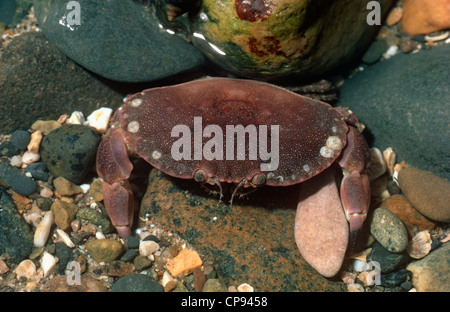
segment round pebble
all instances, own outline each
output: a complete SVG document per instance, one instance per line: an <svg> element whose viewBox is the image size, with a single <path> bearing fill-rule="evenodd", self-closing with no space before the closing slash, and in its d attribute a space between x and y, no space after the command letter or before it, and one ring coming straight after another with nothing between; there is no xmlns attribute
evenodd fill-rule
<svg viewBox="0 0 450 312"><path fill-rule="evenodd" d="M119 241L112 239L99 239L101 240L95 239L97 240L92 240L86 243L86 249L91 256L99 263L104 262L108 263L112 262L118 258L122 255L124 251L124 247Z"/></svg>
<svg viewBox="0 0 450 312"><path fill-rule="evenodd" d="M77 213L77 218L85 220L87 220L93 224L97 225L98 226L102 229L102 232L107 234L112 232L113 231L113 227L109 219L105 216L96 210L89 208L81 208Z"/></svg>
<svg viewBox="0 0 450 312"><path fill-rule="evenodd" d="M68 125L59 128L51 132L43 139L40 152L43 161L51 173L57 177L61 176L75 184L81 184L84 177L92 168L95 162L95 157L100 139L97 133L89 127L78 125Z"/></svg>
<svg viewBox="0 0 450 312"><path fill-rule="evenodd" d="M157 282L151 279L147 276L142 274L131 274L133 275L128 275L120 278L113 283L111 290L114 292L164 292L164 287Z"/></svg>
<svg viewBox="0 0 450 312"><path fill-rule="evenodd" d="M71 225L71 223L74 219L77 213L78 209L78 207L74 204L66 202L60 200L56 200L51 206L51 211L53 212L54 216L54 220L55 224L61 228L62 230L66 230L70 229Z"/></svg>
<svg viewBox="0 0 450 312"><path fill-rule="evenodd" d="M225 284L219 279L208 279L204 284L202 292L227 292L228 289L227 288Z"/></svg>
<svg viewBox="0 0 450 312"><path fill-rule="evenodd" d="M28 131L22 130L17 130L13 132L11 136L10 142L15 145L18 149L22 150L26 149L30 141L30 134Z"/></svg>
<svg viewBox="0 0 450 312"><path fill-rule="evenodd" d="M407 246L408 242L408 234L406 229L404 225L401 221L395 214L388 210L384 208L377 208L373 213L373 218L370 225L370 232L378 242L390 252L399 253L405 250Z"/></svg>
<svg viewBox="0 0 450 312"><path fill-rule="evenodd" d="M433 220L441 222L450 222L450 182L431 173L410 167L406 167L399 172L398 179L399 185L405 195L411 203L420 213Z"/></svg>

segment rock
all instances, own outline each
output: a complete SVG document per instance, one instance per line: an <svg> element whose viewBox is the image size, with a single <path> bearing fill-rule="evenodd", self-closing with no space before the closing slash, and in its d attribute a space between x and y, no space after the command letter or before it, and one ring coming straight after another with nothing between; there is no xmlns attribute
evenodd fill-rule
<svg viewBox="0 0 450 312"><path fill-rule="evenodd" d="M82 275L80 277L80 281L79 285L73 280L72 284L68 283L68 276L64 275L58 275L46 282L46 283L41 289L42 292L106 292L108 291L107 287L103 285L103 283L88 276Z"/></svg>
<svg viewBox="0 0 450 312"><path fill-rule="evenodd" d="M4 260L0 260L0 275L5 273L9 272L9 268L5 262Z"/></svg>
<svg viewBox="0 0 450 312"><path fill-rule="evenodd" d="M410 271L405 269L401 269L401 270L387 274L382 274L381 277L380 282L381 280L381 285L387 287L392 287L399 286L404 282L411 276L411 272Z"/></svg>
<svg viewBox="0 0 450 312"><path fill-rule="evenodd" d="M237 287L237 291L240 292L254 292L254 288L250 285L246 283L244 283L242 284Z"/></svg>
<svg viewBox="0 0 450 312"><path fill-rule="evenodd" d="M11 142L10 141L6 141L0 144L0 156L12 157L13 156L18 154L19 153L19 149Z"/></svg>
<svg viewBox="0 0 450 312"><path fill-rule="evenodd" d="M16 5L15 0L5 0L0 3L0 22L5 24L9 24L12 23L16 7Z"/></svg>
<svg viewBox="0 0 450 312"><path fill-rule="evenodd" d="M28 151L32 152L33 153L39 153L40 146L43 136L43 135L42 131L35 131L31 134L31 138L29 143L27 146Z"/></svg>
<svg viewBox="0 0 450 312"><path fill-rule="evenodd" d="M75 255L70 247L69 247L64 243L59 242L55 243L55 255L58 259L58 263L56 265L55 270L54 270L56 274L65 274L65 271L67 267L68 263L74 260Z"/></svg>
<svg viewBox="0 0 450 312"><path fill-rule="evenodd" d="M424 292L446 292L450 291L450 272L449 268L450 258L450 243L445 243L439 248L433 251L423 259L410 263L406 269L412 272L412 282L417 291Z"/></svg>
<svg viewBox="0 0 450 312"><path fill-rule="evenodd" d="M53 180L53 184L57 193L58 193L62 196L70 196L84 192L80 186L74 184L62 177L58 177Z"/></svg>
<svg viewBox="0 0 450 312"><path fill-rule="evenodd" d="M322 275L326 277L331 277L337 274L341 267L344 259L348 243L349 229L347 221L344 214L334 176L334 170L328 170L313 178L301 184L300 189L300 196L295 219L295 239L300 252L307 262Z"/></svg>
<svg viewBox="0 0 450 312"><path fill-rule="evenodd" d="M125 238L124 237L124 241L130 249L139 248L140 241L135 237L133 236L129 236Z"/></svg>
<svg viewBox="0 0 450 312"><path fill-rule="evenodd" d="M3 92L0 98L0 107L2 107L2 122L0 126L0 133L12 133L19 124L22 129L28 129L37 119L56 120L62 115L77 110L87 113L101 106L108 106L115 109L122 104L123 95L93 75L72 61L51 44L42 32L28 32L14 38L2 52L0 59L0 83ZM11 103L27 103L18 105L11 105Z"/></svg>
<svg viewBox="0 0 450 312"><path fill-rule="evenodd" d="M91 184L88 193L92 197L94 201L99 202L103 201L103 194L102 187L103 183L101 179L99 178L97 179L95 179Z"/></svg>
<svg viewBox="0 0 450 312"><path fill-rule="evenodd" d="M219 279L208 279L204 284L202 292L226 292L229 290L228 289L224 283L224 282Z"/></svg>
<svg viewBox="0 0 450 312"><path fill-rule="evenodd" d="M138 251L135 249L128 249L120 259L120 260L125 261L131 261L135 259L138 255Z"/></svg>
<svg viewBox="0 0 450 312"><path fill-rule="evenodd" d="M26 258L31 253L33 245L33 235L28 224L27 224L25 220L17 211L13 201L4 188L0 187L0 255L8 254L12 263L18 263Z"/></svg>
<svg viewBox="0 0 450 312"><path fill-rule="evenodd" d="M362 59L363 62L369 65L373 64L379 61L388 48L386 41L382 39L378 39L371 44L368 49L363 56Z"/></svg>
<svg viewBox="0 0 450 312"><path fill-rule="evenodd" d="M347 79L340 89L340 96L337 105L349 107L366 127L365 135L371 134L367 138L370 146L375 146L381 150L391 147L397 155L397 162L404 160L411 166L432 172L437 175L448 179L450 175L450 162L447 158L450 154L448 120L450 120L450 111L447 104L450 100L450 92L448 92L448 83L441 77L447 77L448 72L444 69L450 67L450 60L447 56L450 52L450 45L441 45L428 50L422 50L414 54L405 54L401 53L389 59L371 66ZM367 90L363 94L360 90Z"/></svg>
<svg viewBox="0 0 450 312"><path fill-rule="evenodd" d="M142 274L131 274L133 275L128 275L120 278L113 283L111 290L114 292L164 292L164 287L157 282L151 279L147 276Z"/></svg>
<svg viewBox="0 0 450 312"><path fill-rule="evenodd" d="M412 237L419 231L430 230L434 228L436 225L421 214L415 209L404 195L398 195L389 196L382 204L381 207L387 209L396 214L406 227L408 231L409 236Z"/></svg>
<svg viewBox="0 0 450 312"><path fill-rule="evenodd" d="M45 1L34 2L35 13L40 26L48 39L74 61L93 72L109 79L130 82L138 82L156 80L190 70L202 65L204 61L203 55L180 37L160 29L161 23L155 15L155 8L145 8L139 3L131 0L119 1L114 1L105 6L101 1L83 0L77 1L82 11L82 27L75 26L73 31L67 27L67 1ZM100 33L98 29L109 29ZM97 14L101 7L102 14Z"/></svg>
<svg viewBox="0 0 450 312"><path fill-rule="evenodd" d="M33 194L36 190L37 186L36 182L30 178L27 177L18 169L6 162L0 162L0 179L2 181L16 192L22 195L29 195Z"/></svg>
<svg viewBox="0 0 450 312"><path fill-rule="evenodd" d="M151 266L153 262L146 257L141 255L135 257L133 262L135 267L137 271L141 271L146 269L150 267Z"/></svg>
<svg viewBox="0 0 450 312"><path fill-rule="evenodd" d="M177 277L181 276L182 274L193 270L199 267L203 264L201 259L199 255L195 250L188 249L184 249L179 252L177 256L173 258L168 261L166 266L172 276Z"/></svg>
<svg viewBox="0 0 450 312"><path fill-rule="evenodd" d="M450 182L447 180L416 168L406 167L401 170L398 177L399 185L407 198L418 211L430 219L441 222L450 222Z"/></svg>
<svg viewBox="0 0 450 312"><path fill-rule="evenodd" d="M54 213L51 211L47 211L44 215L44 217L37 228L34 234L34 246L40 248L38 247L43 247L46 243L52 226L54 222Z"/></svg>
<svg viewBox="0 0 450 312"><path fill-rule="evenodd" d="M31 129L37 131L41 132L43 135L47 135L54 130L58 129L58 128L62 127L62 124L54 120L37 120L31 125Z"/></svg>
<svg viewBox="0 0 450 312"><path fill-rule="evenodd" d="M19 130L14 131L11 136L10 142L15 145L18 149L23 150L25 150L27 147L30 141L30 134L28 131L22 130L19 129Z"/></svg>
<svg viewBox="0 0 450 312"><path fill-rule="evenodd" d="M152 254L158 250L159 250L160 247L158 243L155 242L150 240L151 241L142 241L139 246L139 250L140 254L146 257L150 256Z"/></svg>
<svg viewBox="0 0 450 312"><path fill-rule="evenodd" d="M36 162L28 165L25 169L25 173L27 176L27 172L34 180L48 181L50 175L44 163L40 162Z"/></svg>
<svg viewBox="0 0 450 312"><path fill-rule="evenodd" d="M86 249L91 256L99 263L102 262L111 263L122 255L124 251L124 247L119 241L112 239L98 239L96 240L92 240L86 243Z"/></svg>
<svg viewBox="0 0 450 312"><path fill-rule="evenodd" d="M402 37L399 42L399 46L400 48L403 53L409 53L419 48L419 44L413 40L409 37Z"/></svg>
<svg viewBox="0 0 450 312"><path fill-rule="evenodd" d="M363 286L361 284L353 283L352 284L348 284L347 287L347 291L350 292L363 292L365 291Z"/></svg>
<svg viewBox="0 0 450 312"><path fill-rule="evenodd" d="M371 251L367 257L367 261L368 263L372 261L379 263L380 267L382 273L388 273L394 271L411 259L405 254L393 253L390 252L379 243L377 241L373 246Z"/></svg>
<svg viewBox="0 0 450 312"><path fill-rule="evenodd" d="M107 234L112 232L114 228L113 227L109 219L105 216L96 210L89 208L81 208L77 213L76 217L82 219L86 220L98 226L102 229L103 233Z"/></svg>
<svg viewBox="0 0 450 312"><path fill-rule="evenodd" d="M85 176L92 168L94 164L96 154L100 139L97 133L90 128L79 125L67 125L53 131L45 137L41 145L41 157L50 172L57 177L61 176L75 184L80 184Z"/></svg>
<svg viewBox="0 0 450 312"><path fill-rule="evenodd" d="M390 252L399 253L405 250L407 246L408 242L408 236L407 231L401 220L392 212L384 208L378 208L374 210L371 222L370 223L370 232L378 242Z"/></svg>
<svg viewBox="0 0 450 312"><path fill-rule="evenodd" d="M20 278L24 277L28 279L35 275L37 271L36 266L33 261L32 261L28 259L26 260L21 261L14 271L16 274L16 278L18 279L22 279Z"/></svg>
<svg viewBox="0 0 450 312"><path fill-rule="evenodd" d="M390 26L397 24L401 19L403 14L403 9L400 7L396 7L390 11L386 19L386 23L389 27Z"/></svg>
<svg viewBox="0 0 450 312"><path fill-rule="evenodd" d="M410 35L427 34L437 31L450 28L450 9L447 1L437 0L405 0L403 4L403 12L402 25L404 30Z"/></svg>
<svg viewBox="0 0 450 312"><path fill-rule="evenodd" d="M109 269L109 273L108 271L109 276L116 277L121 277L135 273L135 268L133 264L118 260L115 260L110 264Z"/></svg>
<svg viewBox="0 0 450 312"><path fill-rule="evenodd" d="M78 207L74 204L59 200L57 200L52 204L51 209L52 213L53 211L54 217L54 221L57 226L64 230L66 230L70 229L71 223L74 219L77 213L78 209Z"/></svg>
<svg viewBox="0 0 450 312"><path fill-rule="evenodd" d="M232 0L222 3L212 0L205 0L197 14L192 17L192 30L196 35L192 36L192 42L215 63L239 76L254 77L267 79L286 76L290 74L309 79L313 76L318 76L361 55L372 41L378 29L367 22L368 16L367 1L343 1L323 3L279 0L275 2L245 2L237 6ZM379 1L381 9L380 15L384 17L393 1Z"/></svg>
<svg viewBox="0 0 450 312"><path fill-rule="evenodd" d="M221 279L228 285L239 285L244 281L251 285L258 285L257 291L345 291L346 287L340 283L334 282L319 275L301 256L294 240L294 229L295 210L298 199L298 187L259 188L244 199L235 198L232 208L226 203L231 194L226 192L224 200L219 206L218 197L205 191L203 187L194 181L182 180L171 178L157 170L151 170L149 177L148 187L141 204L140 215L144 220L150 214L154 223L161 228L168 228L182 237L205 259L210 259L216 266L217 278ZM146 222L140 221L139 226L144 226Z"/></svg>

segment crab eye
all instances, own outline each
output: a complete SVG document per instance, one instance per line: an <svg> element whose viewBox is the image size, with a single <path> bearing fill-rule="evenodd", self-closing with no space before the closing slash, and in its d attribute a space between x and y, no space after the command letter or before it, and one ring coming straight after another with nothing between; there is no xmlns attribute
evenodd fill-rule
<svg viewBox="0 0 450 312"><path fill-rule="evenodd" d="M266 182L266 178L264 174L260 173L254 175L251 181L254 186L260 186L265 184Z"/></svg>
<svg viewBox="0 0 450 312"><path fill-rule="evenodd" d="M197 182L206 182L208 178L206 171L202 169L200 169L196 171L194 175L194 180Z"/></svg>

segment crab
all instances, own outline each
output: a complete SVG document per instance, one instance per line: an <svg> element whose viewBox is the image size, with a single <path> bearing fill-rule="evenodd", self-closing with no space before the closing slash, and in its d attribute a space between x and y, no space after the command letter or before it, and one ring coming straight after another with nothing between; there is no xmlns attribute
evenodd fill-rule
<svg viewBox="0 0 450 312"><path fill-rule="evenodd" d="M128 180L133 168L128 154L135 154L166 174L181 179L193 179L197 182L220 186L224 183L235 184L237 189L270 186L288 186L301 183L305 186L313 180L318 187L309 197L316 200L314 205L322 206L330 204L320 200L320 194L329 192L322 185L335 183L335 179L318 178L334 175L333 167L341 167L339 197L333 200L343 207L343 214L348 222L349 247L354 244L368 212L370 200L370 185L365 170L369 162L369 148L358 127L359 123L355 115L347 109L336 109L326 103L305 97L266 82L226 78L206 78L171 86L148 89L127 98L121 108L115 113L112 125L100 144L96 161L97 171L103 182L104 204L112 223L121 237L130 236L134 209L133 193ZM257 129L259 147L256 153L250 151L250 138L247 150L239 156L233 157L234 146L239 149L240 143L235 145L234 138L226 147L226 154L220 143L229 142L230 134L219 131L227 128L231 125L243 125L245 135L251 136L251 128ZM296 221L295 234L300 253L304 252L297 234L302 225ZM261 130L271 128L270 134ZM338 253L346 252L340 248Z"/></svg>

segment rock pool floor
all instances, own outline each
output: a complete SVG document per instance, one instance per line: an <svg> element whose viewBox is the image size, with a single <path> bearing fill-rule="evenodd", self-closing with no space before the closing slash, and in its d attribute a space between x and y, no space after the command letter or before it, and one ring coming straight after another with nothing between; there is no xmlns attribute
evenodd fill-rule
<svg viewBox="0 0 450 312"><path fill-rule="evenodd" d="M366 227L367 241L359 254L348 259L339 275L332 279L325 279L308 266L297 252L292 232L295 209L275 209L280 206L292 206L290 199L296 191L291 187L275 195L271 189L264 193L258 192L237 202L233 212L224 203L217 210L217 196L209 194L192 183L180 183L143 164L145 175L135 177L132 181L143 204L136 220L135 239L122 239L110 229L102 203L101 182L92 174L81 188L68 184L69 188L56 188L53 177L38 182L37 191L27 196L19 195L6 184L2 189L13 202L19 216L26 220L33 238L46 212L57 209L50 206L59 200L75 205L78 211L63 224L61 220L50 228L50 232L42 247L33 246L31 251L25 258L15 261L5 254L0 256L0 292L79 291L233 291L411 291L434 288L429 285L415 284L410 271L405 269L408 264L435 254L448 258L449 223L431 221L419 215L414 221L408 241L409 248L399 254L391 253L370 235L370 220ZM395 162L387 165L392 172L382 174L372 185L374 192L371 208L409 207L410 203L391 182ZM400 38L396 25L384 26L378 38L389 45L399 45L404 54L431 48L435 45L447 44L449 40L427 41L421 38ZM6 30L2 36L0 54L14 38L22 33L39 30L31 12L27 19L15 29ZM373 284L374 267L367 267L367 262L376 261L389 268L383 273L381 285ZM394 56L385 53L387 47L377 50L376 45L364 59L369 63ZM436 278L437 290L450 290L447 266L435 268L445 279ZM2 161L18 163L18 156L23 157L26 148L14 154L1 157ZM133 280L136 274L148 276L152 283ZM0 135L0 144L11 140L10 134ZM413 210L402 221L408 225L408 218L417 213ZM366 65L361 65L354 72L363 70ZM107 245L91 244L101 240ZM14 243L20 246L22 242L18 239ZM193 250L186 255L182 250ZM75 280L79 270L80 280ZM155 212L167 211L164 215ZM149 182L145 196L145 186ZM412 250L415 258L411 258Z"/></svg>

